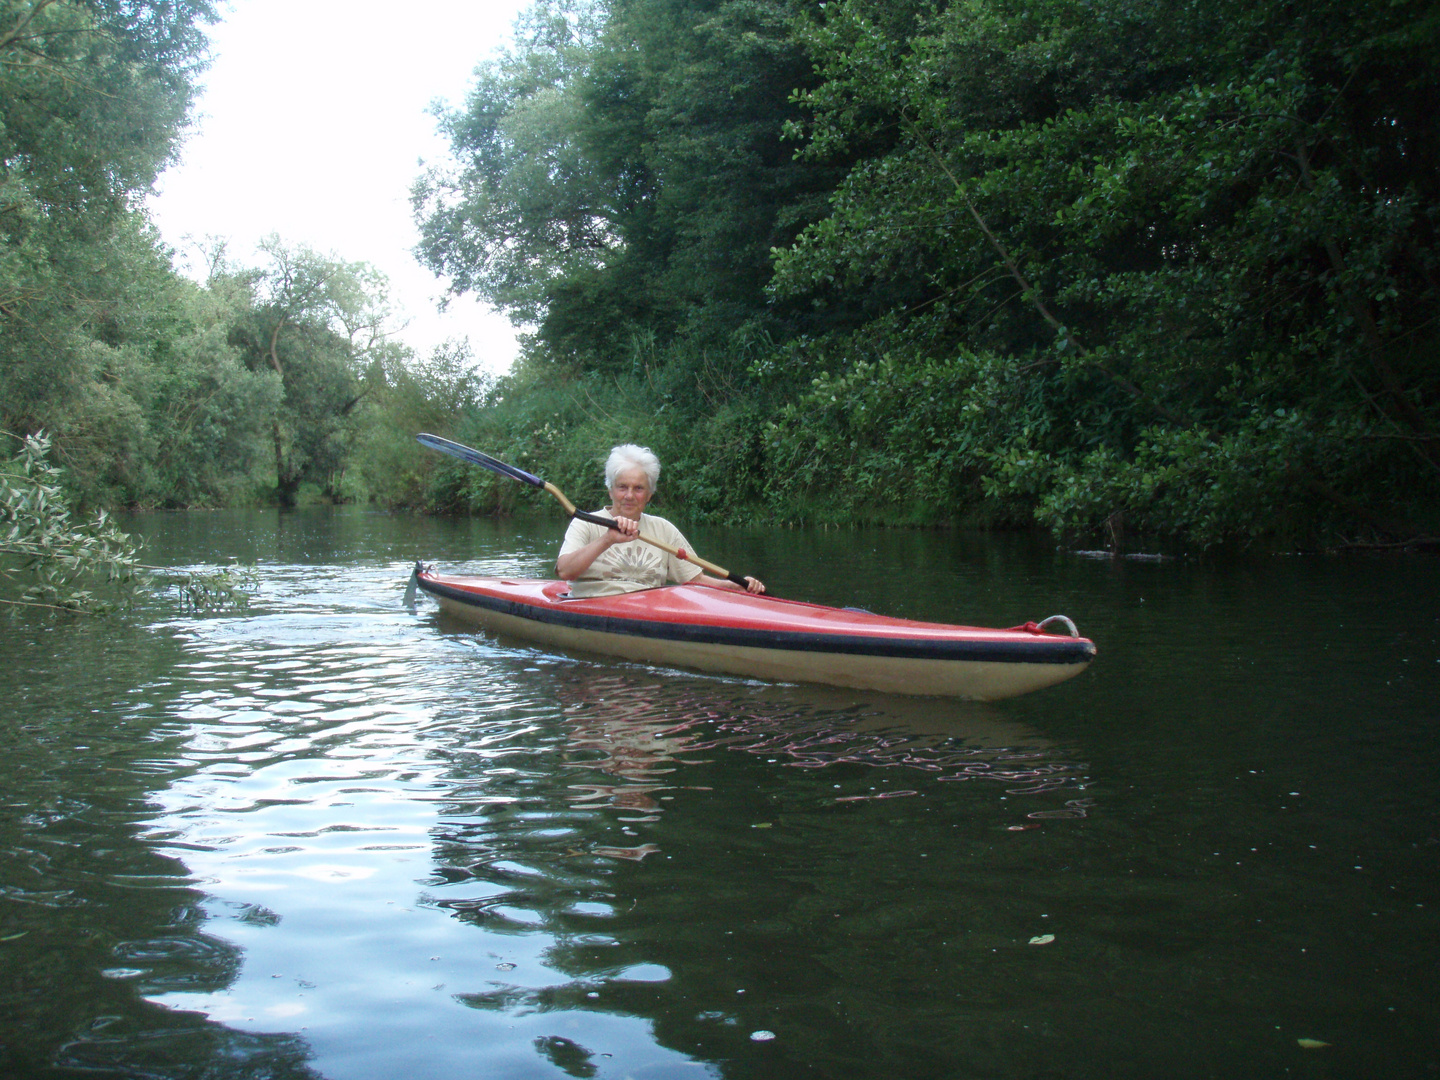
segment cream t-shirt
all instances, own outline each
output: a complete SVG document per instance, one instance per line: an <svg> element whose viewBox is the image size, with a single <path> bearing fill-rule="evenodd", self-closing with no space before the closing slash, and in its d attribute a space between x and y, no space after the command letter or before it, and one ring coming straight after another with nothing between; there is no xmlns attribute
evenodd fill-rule
<svg viewBox="0 0 1440 1080"><path fill-rule="evenodd" d="M639 540L613 545L601 553L580 577L572 581L569 595L574 598L610 595L663 586L668 579L684 584L704 573L698 565L682 560L652 545ZM690 551L688 542L680 531L664 518L642 513L638 523L642 534L681 550ZM608 531L605 527L573 518L566 532L560 552L561 557L600 538ZM598 516L611 517L606 509L594 511Z"/></svg>

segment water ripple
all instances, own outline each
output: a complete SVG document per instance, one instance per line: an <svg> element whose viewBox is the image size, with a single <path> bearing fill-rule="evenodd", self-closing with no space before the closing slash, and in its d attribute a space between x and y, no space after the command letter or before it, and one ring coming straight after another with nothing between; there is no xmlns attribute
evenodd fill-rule
<svg viewBox="0 0 1440 1080"><path fill-rule="evenodd" d="M836 809L896 795L945 798L946 781L978 777L1071 789L1083 780L1083 765L986 709L856 703L852 697L591 661L456 632L427 609L411 614L398 604L406 567L262 567L260 594L246 614L157 622L179 647L164 678L149 678L120 703L127 722L147 724L146 751L124 760L124 776L144 779L145 796L128 811L155 864L141 867L54 861L32 842L29 886L6 885L6 896L52 907L81 903L67 887L81 875L100 874L113 890L204 890L177 928L113 942L98 973L110 985L134 986L151 1003L248 1032L304 1029L334 1061L339 1039L367 1047L382 1061L390 1051L366 1040L377 1015L396 1030L450 1031L457 1046L473 1043L482 1014L499 1016L512 1028L526 1016L568 1009L630 1051L630 1062L689 1060L655 1046L646 1023L630 1026L635 993L654 993L672 979L672 970L609 928L627 926L635 903L627 879L654 872L684 846L677 833L734 784L782 783L785 772L827 773L804 797ZM100 812L74 795L28 809L31 835L60 834ZM115 1047L94 1034L71 1043L60 1057L76 1067L103 1060ZM567 1052L552 1032L529 1027L522 1038L556 1060ZM907 773L904 789L871 790L888 773ZM1073 808L1059 800L1036 808L1061 813Z"/></svg>

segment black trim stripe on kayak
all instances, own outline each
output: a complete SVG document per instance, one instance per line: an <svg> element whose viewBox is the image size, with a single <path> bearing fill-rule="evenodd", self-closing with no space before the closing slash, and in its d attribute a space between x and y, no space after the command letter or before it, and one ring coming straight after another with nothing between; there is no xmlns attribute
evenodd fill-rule
<svg viewBox="0 0 1440 1080"><path fill-rule="evenodd" d="M542 606L473 592L421 577L416 583L427 592L496 613L573 629L677 642L796 651L850 654L882 657L979 662L1065 664L1089 663L1095 655L1094 645L1087 640L1044 636L1007 642L936 639L914 639L788 631L773 631L591 615L571 608Z"/></svg>

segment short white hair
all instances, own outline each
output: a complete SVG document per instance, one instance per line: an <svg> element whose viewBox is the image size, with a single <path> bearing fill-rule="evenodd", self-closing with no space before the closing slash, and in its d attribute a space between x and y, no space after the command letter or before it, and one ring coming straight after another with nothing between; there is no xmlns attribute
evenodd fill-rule
<svg viewBox="0 0 1440 1080"><path fill-rule="evenodd" d="M643 447L633 444L621 444L612 448L605 466L605 485L607 490L612 489L619 473L633 467L638 467L646 474L652 494L657 485L661 467L658 457L647 447Z"/></svg>

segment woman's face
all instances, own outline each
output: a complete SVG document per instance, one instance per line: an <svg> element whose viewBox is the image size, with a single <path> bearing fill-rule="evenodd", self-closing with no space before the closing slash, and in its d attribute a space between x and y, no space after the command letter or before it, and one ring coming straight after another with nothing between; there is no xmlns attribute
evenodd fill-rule
<svg viewBox="0 0 1440 1080"><path fill-rule="evenodd" d="M647 476L643 470L636 465L618 472L610 489L611 514L637 520L653 494Z"/></svg>

